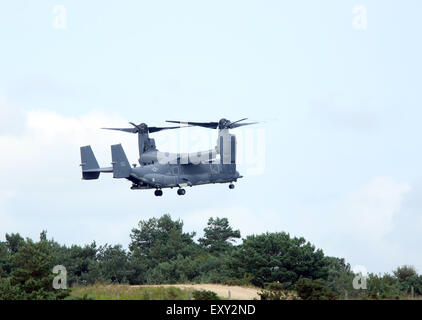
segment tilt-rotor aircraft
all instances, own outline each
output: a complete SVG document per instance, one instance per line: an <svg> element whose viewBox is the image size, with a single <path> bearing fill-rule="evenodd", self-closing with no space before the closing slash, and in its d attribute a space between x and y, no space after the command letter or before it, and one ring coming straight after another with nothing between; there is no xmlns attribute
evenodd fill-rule
<svg viewBox="0 0 422 320"><path fill-rule="evenodd" d="M198 157L202 158L206 157L209 159L215 159L217 152L216 150L210 150L192 153L172 153L159 151L156 147L155 140L149 137L149 133L155 133L163 130L185 128L182 125L169 127L149 127L145 122L138 125L131 122L129 123L134 127L130 128L101 128L103 129L120 131L137 134L138 136L139 163L141 166L151 164L158 162L163 163L172 163L177 162L186 163L195 162Z"/></svg>
<svg viewBox="0 0 422 320"><path fill-rule="evenodd" d="M176 127L149 127L145 124L136 125L132 123L133 128L103 128L111 130L116 130L138 134L139 150L139 168L135 165L131 166L120 143L111 146L112 167L100 168L93 152L90 146L80 147L81 155L82 179L87 180L98 179L101 172L106 173L113 173L113 178L119 179L123 178L132 182L132 189L155 189L155 196L163 196L163 188L178 188L177 195L185 195L185 187L207 184L228 183L230 190L234 188L233 182L242 177L236 170L236 136L229 133L229 129L233 129L238 127L256 123L240 123L243 119L233 122L222 118L219 122L209 122L205 123L197 122L167 121L181 124ZM190 126L197 126L219 130L216 149L196 153L184 154L174 154L158 151L154 140L147 134L169 129L181 128L184 123Z"/></svg>

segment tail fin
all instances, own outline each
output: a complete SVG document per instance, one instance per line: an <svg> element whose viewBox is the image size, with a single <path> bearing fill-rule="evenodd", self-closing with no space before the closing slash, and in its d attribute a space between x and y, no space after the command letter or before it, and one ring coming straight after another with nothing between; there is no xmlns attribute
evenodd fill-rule
<svg viewBox="0 0 422 320"><path fill-rule="evenodd" d="M116 145L112 145L111 148L112 157L113 173L113 178L126 178L130 176L131 168L130 164L120 143Z"/></svg>
<svg viewBox="0 0 422 320"><path fill-rule="evenodd" d="M85 146L80 148L81 158L82 174L82 178L85 180L99 179L98 178L100 174L100 171L98 171L99 167L99 165L91 148L91 146Z"/></svg>
<svg viewBox="0 0 422 320"><path fill-rule="evenodd" d="M220 162L222 166L222 171L228 173L236 173L236 139L235 135L228 134L226 135L221 135L219 138L220 141L219 145L220 149Z"/></svg>

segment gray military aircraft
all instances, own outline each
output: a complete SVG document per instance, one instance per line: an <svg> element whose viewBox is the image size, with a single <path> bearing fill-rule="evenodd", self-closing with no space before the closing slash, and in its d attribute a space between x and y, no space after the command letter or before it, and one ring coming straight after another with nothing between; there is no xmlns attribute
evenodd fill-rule
<svg viewBox="0 0 422 320"><path fill-rule="evenodd" d="M140 160L139 158L140 167L131 166L120 143L111 146L112 160L112 167L100 168L93 152L90 146L85 146L80 148L81 153L82 179L87 180L99 179L100 173L113 173L113 178L124 178L132 182L132 189L155 189L155 196L162 196L164 188L178 188L177 195L184 195L186 186L191 186L214 183L229 183L229 189L235 188L233 182L242 177L236 170L236 137L228 132L228 129L255 123L247 123L239 124L243 119L235 122L231 122L225 119L221 119L216 126L214 122L210 123L182 122L195 126L201 126L215 129L220 128L216 150L220 156L218 161L212 149L206 152L189 154L186 158L180 154L159 153L155 146L154 140L148 137L148 133L155 132L166 129L181 128L179 127L148 127L144 124L139 126L132 124L135 128L105 128L107 129L138 133ZM145 158L145 154L149 154L149 158Z"/></svg>
<svg viewBox="0 0 422 320"><path fill-rule="evenodd" d="M149 137L149 133L153 133L169 129L183 128L188 127L182 125L170 127L149 127L145 122L138 125L131 122L130 123L134 128L103 128L101 129L121 131L131 133L136 133L138 137L139 163L141 166L158 162L162 163L173 163L182 160L182 163L194 163L198 157L211 157L211 159L215 159L217 152L216 150L209 150L192 153L184 153L180 154L164 152L159 151L156 147L155 140Z"/></svg>

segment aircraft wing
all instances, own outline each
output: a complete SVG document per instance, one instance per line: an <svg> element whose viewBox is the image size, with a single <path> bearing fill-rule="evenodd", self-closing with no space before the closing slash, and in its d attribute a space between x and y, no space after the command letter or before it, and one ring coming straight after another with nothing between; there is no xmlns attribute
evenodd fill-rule
<svg viewBox="0 0 422 320"><path fill-rule="evenodd" d="M203 163L208 163L211 161L216 159L217 154L216 150L210 149L212 150L200 151L201 152L188 153L178 154L178 163L183 164L188 164L195 165Z"/></svg>
<svg viewBox="0 0 422 320"><path fill-rule="evenodd" d="M215 149L191 153L172 153L156 151L152 151L144 153L141 157L141 161L146 163L157 162L164 164L190 164L195 165L201 163L207 163L211 161L216 159L217 153Z"/></svg>

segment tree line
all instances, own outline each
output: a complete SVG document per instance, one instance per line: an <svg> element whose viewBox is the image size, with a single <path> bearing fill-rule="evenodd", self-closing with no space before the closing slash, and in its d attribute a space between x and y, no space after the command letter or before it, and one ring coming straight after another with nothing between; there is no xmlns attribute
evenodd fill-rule
<svg viewBox="0 0 422 320"><path fill-rule="evenodd" d="M301 297L306 299L367 298L396 298L414 293L416 295L422 295L422 277L410 266L399 267L391 274L370 274L367 279L367 290L353 288L353 280L356 276L344 259L324 255L323 251L301 237L292 237L286 232L267 233L247 236L240 244L236 244L236 240L241 238L240 230L233 230L227 218L209 218L203 237L195 241L196 232L187 233L183 231L183 221L173 219L167 214L160 217L140 221L137 227L132 229L130 235L131 240L127 250L120 245L111 245L107 244L99 246L94 242L83 246L76 245L66 246L47 238L47 231L42 231L38 243L17 233L6 234L5 241L0 241L0 299L63 299L69 295L70 290L55 290L52 286L53 277L52 268L56 265L64 265L67 271L67 283L69 287L99 283L152 284L183 283L217 283L237 285L253 285L269 290L263 297L281 297L273 291L294 291L299 292Z"/></svg>

